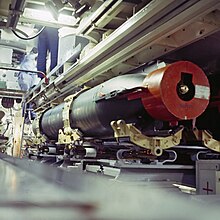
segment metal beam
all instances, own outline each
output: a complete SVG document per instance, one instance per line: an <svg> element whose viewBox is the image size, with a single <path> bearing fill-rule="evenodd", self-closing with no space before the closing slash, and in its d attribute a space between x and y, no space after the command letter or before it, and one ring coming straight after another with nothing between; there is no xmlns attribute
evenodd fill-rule
<svg viewBox="0 0 220 220"><path fill-rule="evenodd" d="M102 63L104 58L108 55L112 54L113 56L116 48L118 48L128 41L128 39L132 39L136 34L141 32L143 28L145 28L151 25L155 19L159 19L158 16L163 17L165 12L168 13L184 1L180 1L170 0L165 1L162 5L160 0L155 0L147 5L141 10L122 25L113 33L107 38L103 41L98 44L88 55L79 61L78 65L74 66L71 70L65 73L55 82L47 87L46 86L46 90L35 94L31 100L34 100L35 98L44 96L45 91L46 91L48 97L53 94L54 86L62 87L66 87L66 83L65 85L64 82L71 82L75 77L80 78L88 71L95 67L97 62ZM30 96L33 91L28 94L30 98Z"/></svg>
<svg viewBox="0 0 220 220"><path fill-rule="evenodd" d="M218 0L212 0L208 1L204 0L196 1L163 1L162 5L160 0L155 0L146 6L122 25L106 39L101 42L86 56L78 61L77 65L65 73L59 78L44 90L32 97L32 100L36 100L37 97L42 96L46 93L46 99L41 101L38 105L46 104L50 101L66 95L71 92L73 93L76 88L83 84L90 82L102 74L107 76L113 68L122 65L120 64L145 50L150 46L156 44L160 41L169 36L202 17L219 7L220 1ZM54 93L54 88L56 88L60 93Z"/></svg>

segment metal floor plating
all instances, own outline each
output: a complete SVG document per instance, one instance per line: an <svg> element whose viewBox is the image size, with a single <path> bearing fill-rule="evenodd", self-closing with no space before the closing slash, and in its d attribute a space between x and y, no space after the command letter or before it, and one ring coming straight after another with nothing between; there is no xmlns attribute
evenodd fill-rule
<svg viewBox="0 0 220 220"><path fill-rule="evenodd" d="M130 220L137 219L152 219L164 220L168 219L195 220L218 219L219 215L219 208L211 204L203 203L207 198L200 199L182 193L165 186L164 188L156 187L155 182L139 185L120 182L101 178L101 176L85 174L74 169L69 170L52 167L29 160L12 158L6 155L0 154L0 220L53 220L60 219L64 220L75 219L103 220L116 219ZM220 201L217 196L214 201Z"/></svg>

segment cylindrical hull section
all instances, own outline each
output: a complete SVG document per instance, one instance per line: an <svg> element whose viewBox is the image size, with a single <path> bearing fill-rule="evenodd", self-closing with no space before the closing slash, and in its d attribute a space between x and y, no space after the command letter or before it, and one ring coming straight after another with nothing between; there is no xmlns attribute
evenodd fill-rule
<svg viewBox="0 0 220 220"><path fill-rule="evenodd" d="M70 123L72 129L78 129L87 137L108 137L113 135L113 131L110 125L111 121L119 120L123 120L127 123L131 123L141 125L139 129L146 129L142 126L150 125L154 119L162 121L170 121L187 120L196 118L205 110L209 102L210 90L207 78L203 71L193 63L185 61L180 61L149 73L143 73L129 74L116 77L82 93L71 102L69 115ZM59 129L63 129L63 111L64 103L45 112L41 118L40 123L41 132L51 139L57 140Z"/></svg>
<svg viewBox="0 0 220 220"><path fill-rule="evenodd" d="M122 119L129 123L136 123L142 119L143 113L146 120L152 121L153 119L147 115L140 98L139 99L129 100L125 97L118 97L117 92L129 90L137 87L141 87L146 74L142 73L138 74L130 74L116 77L91 89L86 91L73 100L70 109L70 117L71 127L79 129L86 137L105 137L113 135L113 131L110 125L111 121ZM57 140L59 129L63 129L63 122L62 115L64 104L63 103L45 112L41 118L40 123L41 132L51 139ZM111 97L115 95L115 97Z"/></svg>
<svg viewBox="0 0 220 220"><path fill-rule="evenodd" d="M62 112L63 112L64 103L63 103L53 108L48 110L44 113L43 114L40 120L40 128L41 132L47 136L49 138L53 140L57 140L58 136L58 131L63 128Z"/></svg>
<svg viewBox="0 0 220 220"><path fill-rule="evenodd" d="M117 92L123 91L142 86L143 81L145 76L144 74L138 74L134 75L126 75L117 77L99 85L85 92L78 97L72 102L70 115L71 123L71 128L79 128L82 132L88 136L96 137L113 135L113 131L110 125L111 121L116 120L122 119L129 123L136 123L145 111L141 101L141 99L129 100L125 97L118 97Z"/></svg>

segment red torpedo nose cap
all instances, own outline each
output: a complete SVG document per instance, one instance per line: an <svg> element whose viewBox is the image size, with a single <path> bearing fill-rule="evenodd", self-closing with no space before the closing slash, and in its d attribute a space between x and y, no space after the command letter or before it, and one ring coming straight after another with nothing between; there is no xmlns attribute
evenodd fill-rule
<svg viewBox="0 0 220 220"><path fill-rule="evenodd" d="M204 112L207 107L209 103L210 93L210 86L207 78L204 72L196 65L190 62L186 61L180 61L156 70L148 74L143 83L148 89L144 96L142 96L142 102L146 110L152 117L156 119L165 121L182 120L186 120L193 119L197 117Z"/></svg>

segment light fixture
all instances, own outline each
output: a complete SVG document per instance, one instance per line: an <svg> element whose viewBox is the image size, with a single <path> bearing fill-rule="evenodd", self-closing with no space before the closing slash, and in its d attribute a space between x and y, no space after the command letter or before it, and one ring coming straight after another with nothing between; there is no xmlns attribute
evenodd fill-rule
<svg viewBox="0 0 220 220"><path fill-rule="evenodd" d="M22 18L26 20L32 20L33 23L37 23L42 24L42 22L51 23L57 24L63 26L72 26L72 27L79 21L73 16L69 15L65 15L61 13L59 13L58 18L59 19L55 20L51 12L45 9L41 9L25 8L23 13Z"/></svg>
<svg viewBox="0 0 220 220"><path fill-rule="evenodd" d="M80 4L78 0L67 0L66 3L68 3L76 10L80 9L82 5Z"/></svg>
<svg viewBox="0 0 220 220"><path fill-rule="evenodd" d="M86 2L83 4L79 3L79 1L77 0L66 0L65 4L69 3L75 10L74 14L72 14L76 17L79 17L88 10L90 9L91 5L87 2Z"/></svg>
<svg viewBox="0 0 220 220"><path fill-rule="evenodd" d="M59 12L63 9L64 5L65 4L60 1L62 0L50 0L46 2L45 3L46 10L47 8L51 13L55 20L58 20L59 14Z"/></svg>
<svg viewBox="0 0 220 220"><path fill-rule="evenodd" d="M74 15L75 17L79 17L83 14L88 10L90 9L90 4L89 6L86 2L85 4L83 4L80 8L75 11Z"/></svg>
<svg viewBox="0 0 220 220"><path fill-rule="evenodd" d="M59 10L55 3L52 1L49 1L45 2L45 8L48 9L48 10L52 15L55 20L58 20L59 12Z"/></svg>

